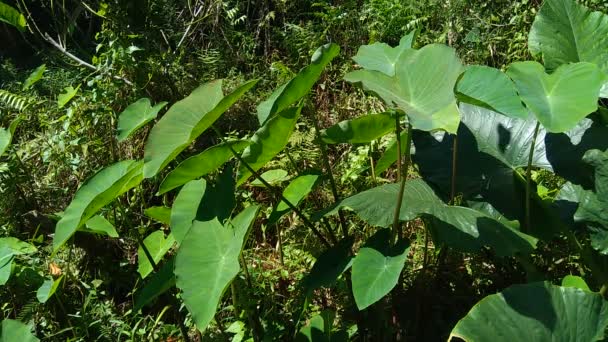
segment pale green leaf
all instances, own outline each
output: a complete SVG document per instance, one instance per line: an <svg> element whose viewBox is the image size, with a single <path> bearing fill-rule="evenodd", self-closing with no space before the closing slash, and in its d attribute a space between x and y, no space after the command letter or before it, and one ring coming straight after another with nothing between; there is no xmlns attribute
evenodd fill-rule
<svg viewBox="0 0 608 342"><path fill-rule="evenodd" d="M163 231L157 230L146 237L143 241L143 243L147 249L155 264L159 263L167 252L172 248L175 243L174 237L170 234L166 237ZM154 269L154 268L144 250L141 244L138 248L138 271L142 279L147 277Z"/></svg>
<svg viewBox="0 0 608 342"><path fill-rule="evenodd" d="M329 144L347 143L354 144L370 143L372 141L378 139L388 133L395 130L396 126L396 122L395 115L388 112L361 116L351 120L345 120L326 129L321 132L321 137L323 141Z"/></svg>
<svg viewBox="0 0 608 342"><path fill-rule="evenodd" d="M167 102L161 102L153 107L151 105L150 99L146 98L142 98L127 107L119 116L117 131L117 140L120 142L128 138L129 136L147 123L155 119L159 111L166 106Z"/></svg>

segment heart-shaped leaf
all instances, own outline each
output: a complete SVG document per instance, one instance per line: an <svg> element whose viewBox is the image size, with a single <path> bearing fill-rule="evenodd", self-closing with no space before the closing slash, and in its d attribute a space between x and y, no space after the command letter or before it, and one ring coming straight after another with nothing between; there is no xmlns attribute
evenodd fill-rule
<svg viewBox="0 0 608 342"><path fill-rule="evenodd" d="M1 324L0 335L0 341L5 342L12 342L16 341L23 342L39 342L40 340L32 334L31 329L29 326L19 321L10 319L4 319Z"/></svg>
<svg viewBox="0 0 608 342"><path fill-rule="evenodd" d="M159 103L153 107L151 105L150 99L146 98L142 98L127 107L119 116L117 131L117 141L123 141L129 137L133 133L147 123L155 119L159 111L166 106L167 102L163 102Z"/></svg>
<svg viewBox="0 0 608 342"><path fill-rule="evenodd" d="M401 53L396 64L394 77L378 71L372 70L359 70L348 73L345 77L346 81L355 83L360 82L364 88L374 92L388 104L397 107L407 114L414 128L428 131L440 129L455 133L460 120L454 92L455 84L463 69L460 61L456 55L455 50L447 46L438 44L430 44L418 50L408 49Z"/></svg>
<svg viewBox="0 0 608 342"><path fill-rule="evenodd" d="M536 62L515 62L509 66L507 73L513 80L523 101L534 114L547 131L555 133L562 133L575 127L584 117L597 110L597 105L600 89L606 78L595 64L584 62L560 66L551 74L546 74L543 66Z"/></svg>
<svg viewBox="0 0 608 342"><path fill-rule="evenodd" d="M405 36L401 38L398 46L393 48L387 44L378 42L368 45L363 45L359 47L357 55L352 58L359 66L367 70L378 71L390 76L395 76L395 67L402 53L412 48L412 44L415 37L416 31L412 31Z"/></svg>
<svg viewBox="0 0 608 342"><path fill-rule="evenodd" d="M178 244L180 244L188 232L197 215L198 209L205 193L207 186L207 182L203 179L199 180L193 180L184 185L174 200L170 218L171 226L171 232Z"/></svg>

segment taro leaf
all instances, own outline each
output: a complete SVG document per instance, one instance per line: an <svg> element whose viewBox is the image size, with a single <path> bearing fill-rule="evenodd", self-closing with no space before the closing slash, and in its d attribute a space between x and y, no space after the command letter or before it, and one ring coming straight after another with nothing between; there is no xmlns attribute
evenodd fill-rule
<svg viewBox="0 0 608 342"><path fill-rule="evenodd" d="M280 169L268 170L259 176L270 185L277 185L288 179L288 172L284 170ZM251 182L250 185L258 187L265 187L265 185L257 178Z"/></svg>
<svg viewBox="0 0 608 342"><path fill-rule="evenodd" d="M378 161L374 169L375 175L377 177L383 172L393 165L398 159L398 152L397 139L393 138L391 142L388 146L384 152L382 156ZM401 145L401 151L405 151L407 143L407 131L403 131L400 135Z"/></svg>
<svg viewBox="0 0 608 342"><path fill-rule="evenodd" d="M21 120L21 118L16 118L10 124L8 129L2 128L0 128L0 156L1 156L5 153L12 141L13 136L16 129Z"/></svg>
<svg viewBox="0 0 608 342"><path fill-rule="evenodd" d="M144 214L148 217L156 221L166 225L171 225L171 208L166 207L162 206L156 206L145 209Z"/></svg>
<svg viewBox="0 0 608 342"><path fill-rule="evenodd" d="M296 123L300 115L302 107L287 109L275 115L264 124L251 138L252 144L245 149L241 157L254 171L258 170L275 157L286 146L293 131ZM242 185L252 174L242 163L239 167L237 175L237 186Z"/></svg>
<svg viewBox="0 0 608 342"><path fill-rule="evenodd" d="M205 179L189 181L179 192L173 204L170 217L171 227L171 232L178 244L180 244L189 230L196 217L199 206L200 205L206 190L207 184Z"/></svg>
<svg viewBox="0 0 608 342"><path fill-rule="evenodd" d="M388 104L396 106L407 114L414 128L428 131L440 129L455 133L460 120L454 92L456 82L463 69L460 61L456 55L455 50L447 46L438 44L430 44L418 50L410 49L403 52L398 58L395 73L392 77L378 71L368 70L359 70L348 73L345 77L346 81L355 83L360 82L364 88L374 92Z"/></svg>
<svg viewBox="0 0 608 342"><path fill-rule="evenodd" d="M511 228L509 224L495 219L483 212L475 209L456 206L449 206L442 202L428 185L420 179L407 181L404 189L402 205L400 209L400 221L408 221L423 215L431 216L441 223L441 229L435 228L433 232L435 238L451 247L464 252L477 252L484 246L491 246L499 256L511 256L518 253L527 254L535 248L536 239ZM395 205L399 189L399 184L386 184L357 194L341 201L334 207L317 214L316 218L337 213L340 208L350 209L356 213L361 219L374 226L387 227L392 224Z"/></svg>
<svg viewBox="0 0 608 342"><path fill-rule="evenodd" d="M354 259L352 265L352 288L354 299L359 310L362 310L379 300L391 291L397 283L406 261L409 251L409 243L402 241L391 247L391 233L389 229L382 229L372 236L360 250Z"/></svg>
<svg viewBox="0 0 608 342"><path fill-rule="evenodd" d="M336 124L326 129L321 132L321 137L325 143L332 144L344 143L357 144L369 143L381 137L395 129L395 116L388 112L383 113L367 115L350 120L346 120Z"/></svg>
<svg viewBox="0 0 608 342"><path fill-rule="evenodd" d="M208 221L216 218L223 223L229 218L236 205L235 190L235 181L233 175L233 170L232 165L228 165L218 176L216 182L212 183L208 183L205 192L198 209L195 220L202 221Z"/></svg>
<svg viewBox="0 0 608 342"><path fill-rule="evenodd" d="M119 236L114 226L106 219L100 215L95 215L90 219L86 222L85 227L80 227L79 231L87 232L105 235L115 238Z"/></svg>
<svg viewBox="0 0 608 342"><path fill-rule="evenodd" d="M202 85L196 89L186 98L174 104L156 124L151 131L145 147L144 156L144 178L150 178L154 176L215 122L223 113L258 82L258 80L249 81L239 87L230 94L224 97L222 91L222 80L217 80Z"/></svg>
<svg viewBox="0 0 608 342"><path fill-rule="evenodd" d="M217 219L205 222L195 221L182 242L176 257L175 268L176 284L182 291L183 300L199 330L205 330L209 323L213 318L220 300L227 287L240 270L239 259L243 241L236 237L233 230L222 225Z"/></svg>
<svg viewBox="0 0 608 342"><path fill-rule="evenodd" d="M27 22L25 16L13 7L3 2L0 2L0 22L4 22L15 27L20 31L24 32L27 26Z"/></svg>
<svg viewBox="0 0 608 342"><path fill-rule="evenodd" d="M324 69L339 53L340 49L338 45L332 43L321 46L316 50L311 59L311 64L304 68L291 80L272 94L269 99L262 103L258 107L258 118L261 125L265 125L268 120L272 118L278 113L282 112L308 94L310 90L320 77Z"/></svg>
<svg viewBox="0 0 608 342"><path fill-rule="evenodd" d="M235 239L242 241L242 245L244 245L248 239L249 234L253 226L254 221L258 214L261 206L255 205L251 205L243 210L242 212L237 215L230 221L230 225L234 228Z"/></svg>
<svg viewBox="0 0 608 342"><path fill-rule="evenodd" d="M594 341L603 339L605 330L608 325L608 302L604 301L601 295L592 293L576 288L556 286L546 282L541 282L522 285L513 285L500 293L488 296L476 304L464 318L460 320L451 332L450 339L457 337L466 341Z"/></svg>
<svg viewBox="0 0 608 342"><path fill-rule="evenodd" d="M519 97L513 83L509 77L501 71L497 69L485 66L472 65L468 67L461 78L458 82L456 88L458 99L462 102L470 103L484 107L508 116L522 119L526 119L528 114Z"/></svg>
<svg viewBox="0 0 608 342"><path fill-rule="evenodd" d="M67 87L64 89L64 93L59 94L58 96L57 105L58 103L58 108L62 108L72 100L75 96L80 88L80 84L79 86L75 88L71 86Z"/></svg>
<svg viewBox="0 0 608 342"><path fill-rule="evenodd" d="M562 279L562 283L561 286L564 287L571 287L576 288L587 291L592 292L586 283L584 279L578 276L568 275Z"/></svg>
<svg viewBox="0 0 608 342"><path fill-rule="evenodd" d="M63 275L56 280L50 279L46 279L42 285L38 289L36 295L37 298L40 303L46 303L52 296L56 291L62 280L64 276Z"/></svg>
<svg viewBox="0 0 608 342"><path fill-rule="evenodd" d="M367 70L381 72L389 76L395 76L395 66L403 52L412 48L412 43L414 39L416 31L413 31L402 37L398 46L393 48L387 44L378 42L368 45L364 45L360 46L356 56L352 59L361 67Z"/></svg>
<svg viewBox="0 0 608 342"><path fill-rule="evenodd" d="M334 312L329 310L324 310L319 314L311 318L308 324L300 329L295 339L296 342L344 342L348 341L348 334L345 330L333 331L333 324L336 316Z"/></svg>
<svg viewBox="0 0 608 342"><path fill-rule="evenodd" d="M354 240L353 236L345 239L323 252L317 259L310 272L302 281L303 286L307 293L310 294L316 289L323 287L331 287L337 280L347 269L351 267L353 256L351 250Z"/></svg>
<svg viewBox="0 0 608 342"><path fill-rule="evenodd" d="M25 324L20 321L9 319L4 319L1 324L0 335L0 342L36 342L41 341L33 335L29 326Z"/></svg>
<svg viewBox="0 0 608 342"><path fill-rule="evenodd" d="M291 181L289 185L283 190L283 196L292 204L296 206L307 196L318 183L320 179L321 175L317 173L313 173L300 176ZM269 224L274 224L285 214L291 210L289 206L282 200L274 209L268 220Z"/></svg>
<svg viewBox="0 0 608 342"><path fill-rule="evenodd" d="M142 308L152 302L156 298L167 291L175 285L175 277L173 273L174 265L174 258L170 258L160 269L159 271L151 275L148 282L135 294L135 303L133 308L133 312L137 312Z"/></svg>
<svg viewBox="0 0 608 342"><path fill-rule="evenodd" d="M117 141L123 141L129 137L129 136L147 123L155 119L159 111L166 106L167 102L160 102L152 108L150 99L146 98L142 98L127 107L119 116L117 131Z"/></svg>
<svg viewBox="0 0 608 342"><path fill-rule="evenodd" d="M42 79L43 75L46 70L46 65L42 64L33 71L28 77L25 81L22 87L22 90L26 90L33 86L36 83L41 79Z"/></svg>
<svg viewBox="0 0 608 342"><path fill-rule="evenodd" d="M28 243L13 237L7 237L3 238L0 238L0 285L4 285L10 277L12 269L12 263L16 255L27 254L31 254L37 251L36 247Z"/></svg>
<svg viewBox="0 0 608 342"><path fill-rule="evenodd" d="M530 51L534 56L541 55L547 69L552 70L563 64L579 62L588 62L596 64L604 73L608 73L608 15L600 12L594 12L573 0L546 0L536 16L529 34L528 42ZM605 90L602 97L608 97L608 87L604 86Z"/></svg>
<svg viewBox="0 0 608 342"><path fill-rule="evenodd" d="M142 173L143 163L138 161L126 160L114 164L103 169L89 179L79 188L70 204L64 212L63 216L56 226L53 242L53 251L55 252L84 224L102 208L113 201L119 196L139 184L142 180Z"/></svg>
<svg viewBox="0 0 608 342"><path fill-rule="evenodd" d="M513 80L523 101L536 117L547 131L555 133L562 133L575 127L583 118L597 110L598 95L601 87L606 77L595 64L583 62L559 66L552 74L546 74L543 66L536 62L529 61L512 63L507 69L507 73Z"/></svg>
<svg viewBox="0 0 608 342"><path fill-rule="evenodd" d="M252 143L243 139L242 141L233 141L222 143L207 149L201 153L191 157L182 162L172 171L165 178L159 188L158 195L163 194L188 182L206 175L211 172L215 171L234 156L231 149L238 153L242 152L245 148Z"/></svg>
<svg viewBox="0 0 608 342"><path fill-rule="evenodd" d="M172 248L175 243L175 238L170 234L165 238L164 232L158 229L146 237L143 241L144 244L151 256L155 264L159 263L167 252ZM138 248L138 271L142 279L146 278L154 269L141 244Z"/></svg>
<svg viewBox="0 0 608 342"><path fill-rule="evenodd" d="M462 122L458 134L458 158L455 187L457 195L462 196L463 200L488 202L508 219L524 222L525 208L525 180L516 170L527 166L527 161L536 123L532 115L525 120L510 118L483 108L461 103ZM582 161L583 152L591 148L608 149L608 128L594 124L592 120L584 119L573 129L565 133L557 134L547 133L541 126L537 139L532 166L552 171L572 182L590 187L593 176ZM451 188L453 135L445 135L441 140L424 132L415 131L413 136L416 152L413 158L425 180L440 190L442 197L448 198ZM559 218L555 219L543 208L542 203L535 200L532 204L532 222L534 233L543 238L552 236L562 223Z"/></svg>

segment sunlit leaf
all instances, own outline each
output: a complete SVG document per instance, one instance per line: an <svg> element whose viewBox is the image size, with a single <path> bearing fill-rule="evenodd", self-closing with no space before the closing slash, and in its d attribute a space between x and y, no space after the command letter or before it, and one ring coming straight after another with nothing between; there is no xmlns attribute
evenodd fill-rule
<svg viewBox="0 0 608 342"><path fill-rule="evenodd" d="M207 188L206 180L202 179L188 182L180 191L175 199L171 212L170 220L171 224L171 232L178 244L181 243L191 226L193 221L196 217L199 206Z"/></svg>
<svg viewBox="0 0 608 342"><path fill-rule="evenodd" d="M44 73L46 70L46 65L42 64L33 71L28 77L25 81L22 87L23 91L28 89L36 83L43 77Z"/></svg>
<svg viewBox="0 0 608 342"><path fill-rule="evenodd" d="M46 279L42 285L38 289L36 295L37 298L40 303L46 303L55 292L63 279L64 275L55 280L51 279Z"/></svg>
<svg viewBox="0 0 608 342"><path fill-rule="evenodd" d="M21 118L16 118L10 124L8 129L2 128L0 128L0 156L2 156L6 151L10 145L11 144L14 133L17 127L21 121Z"/></svg>
<svg viewBox="0 0 608 342"><path fill-rule="evenodd" d="M277 185L287 180L288 178L288 172L282 169L272 169L274 170L269 170L265 172L260 175L262 179L271 185ZM257 178L250 182L250 185L258 187L265 187L265 185Z"/></svg>
<svg viewBox="0 0 608 342"><path fill-rule="evenodd" d="M170 208L163 206L153 206L155 207L151 207L144 210L144 214L150 218L156 221L166 225L170 225L171 223L171 208Z"/></svg>
<svg viewBox="0 0 608 342"><path fill-rule="evenodd" d="M146 98L142 98L127 107L119 116L117 131L117 141L123 141L129 137L129 136L147 123L155 119L159 111L166 106L167 102L161 102L153 107L151 105L150 99Z"/></svg>
<svg viewBox="0 0 608 342"><path fill-rule="evenodd" d="M394 114L386 112L383 113L361 116L351 120L346 120L321 131L321 137L327 144L348 143L355 144L368 143L381 137L390 132L395 130L396 122Z"/></svg>
<svg viewBox="0 0 608 342"><path fill-rule="evenodd" d="M27 26L27 22L25 16L13 7L3 2L0 2L0 22L4 22L15 27L19 30L23 32Z"/></svg>
<svg viewBox="0 0 608 342"><path fill-rule="evenodd" d="M147 249L155 264L159 263L167 252L172 248L175 243L174 237L170 234L166 237L163 231L157 230L146 237L143 241L143 243ZM138 272L142 278L146 278L154 269L154 268L144 250L141 244L138 248Z"/></svg>
<svg viewBox="0 0 608 342"><path fill-rule="evenodd" d="M1 324L0 335L0 341L5 342L36 342L41 341L33 335L29 326L19 321L10 319L4 319Z"/></svg>
<svg viewBox="0 0 608 342"><path fill-rule="evenodd" d="M75 96L79 90L80 89L80 85L75 88L71 86L65 88L63 93L59 94L58 97L57 103L59 108L62 108L70 102Z"/></svg>
<svg viewBox="0 0 608 342"><path fill-rule="evenodd" d="M390 76L395 76L395 67L402 53L412 48L412 44L415 35L415 31L413 31L401 38L399 45L393 48L387 44L378 42L368 45L364 45L360 46L356 55L352 58L359 66L367 70L378 71Z"/></svg>
<svg viewBox="0 0 608 342"><path fill-rule="evenodd" d="M114 226L106 219L100 215L94 216L86 222L85 227L81 227L78 231L83 231L105 235L116 238L118 234Z"/></svg>
<svg viewBox="0 0 608 342"><path fill-rule="evenodd" d="M291 181L289 185L283 190L283 196L292 204L296 206L305 198L316 185L320 179L321 175L319 174L307 174L298 177ZM269 224L275 223L285 214L291 210L289 206L282 200L274 209L268 220Z"/></svg>

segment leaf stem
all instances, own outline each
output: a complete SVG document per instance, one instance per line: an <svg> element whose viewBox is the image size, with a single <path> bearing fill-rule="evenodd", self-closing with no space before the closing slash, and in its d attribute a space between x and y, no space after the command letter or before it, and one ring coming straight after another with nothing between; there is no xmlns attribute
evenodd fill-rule
<svg viewBox="0 0 608 342"><path fill-rule="evenodd" d="M451 186L450 201L450 205L454 205L455 198L456 194L456 186L457 168L457 164L458 142L458 136L459 135L455 134L453 139L452 162Z"/></svg>
<svg viewBox="0 0 608 342"><path fill-rule="evenodd" d="M540 122L537 121L532 141L530 148L526 176L526 197L525 210L526 230L529 232L531 228L531 184L532 164L536 142L539 131L540 126Z"/></svg>
<svg viewBox="0 0 608 342"><path fill-rule="evenodd" d="M406 157L402 167L401 164L402 155L400 149L401 142L400 141L400 132L397 132L398 163L399 175L401 182L396 205L394 213L393 228L393 242L397 240L397 238L401 238L400 219L399 221L400 209L402 204L405 185L408 175L410 160L410 154L412 138L412 133L411 135L412 128L410 123L408 121L407 128L407 141L405 153L403 155ZM400 130L399 126L401 125L397 124L397 131ZM397 117L397 123L399 123L398 119Z"/></svg>

